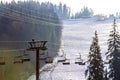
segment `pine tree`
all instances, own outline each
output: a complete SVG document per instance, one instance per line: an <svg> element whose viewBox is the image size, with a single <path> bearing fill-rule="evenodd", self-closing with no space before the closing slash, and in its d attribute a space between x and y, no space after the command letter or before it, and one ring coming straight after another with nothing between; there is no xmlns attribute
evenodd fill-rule
<svg viewBox="0 0 120 80"><path fill-rule="evenodd" d="M85 73L87 80L104 80L104 72L103 67L104 69L103 63L102 56L101 58L100 48L98 44L98 39L97 32L95 32L95 37L93 37L93 40L91 45L90 48L88 59L87 63L88 63L87 69L86 69Z"/></svg>
<svg viewBox="0 0 120 80"><path fill-rule="evenodd" d="M116 22L116 21L114 18L113 29L114 30L110 31L110 36L109 34L110 38L109 40L108 38L108 51L106 55L107 55L107 59L109 60L109 78L113 80L120 80L120 67L119 69L120 65L120 49L119 51L120 47L120 36L116 28L117 27Z"/></svg>
<svg viewBox="0 0 120 80"><path fill-rule="evenodd" d="M109 80L108 76L108 72L106 68L105 73L105 80Z"/></svg>

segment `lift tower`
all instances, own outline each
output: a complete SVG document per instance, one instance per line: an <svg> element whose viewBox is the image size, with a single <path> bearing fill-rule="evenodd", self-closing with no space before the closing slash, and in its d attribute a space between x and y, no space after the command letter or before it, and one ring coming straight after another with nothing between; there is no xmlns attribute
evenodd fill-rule
<svg viewBox="0 0 120 80"><path fill-rule="evenodd" d="M35 41L33 38L31 42L28 42L29 45L27 50L34 51L36 51L36 80L40 80L39 77L40 73L39 75L40 62L39 60L41 59L39 59L40 55L39 57L40 50L47 50L47 47L45 46L47 42L48 41Z"/></svg>

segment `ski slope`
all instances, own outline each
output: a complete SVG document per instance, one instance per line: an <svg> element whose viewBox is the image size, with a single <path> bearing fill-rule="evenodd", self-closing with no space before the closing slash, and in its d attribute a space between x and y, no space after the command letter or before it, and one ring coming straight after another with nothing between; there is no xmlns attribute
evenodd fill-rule
<svg viewBox="0 0 120 80"><path fill-rule="evenodd" d="M94 37L94 32L97 31L98 33L99 43L101 50L102 55L104 60L105 60L105 56L104 56L107 51L107 41L109 37L109 33L112 29L113 19L109 20L101 21L96 21L96 19L88 18L90 19L69 20L67 20L63 21L63 26L62 37L61 41L62 41L61 49L60 49L58 54L60 54L63 52L60 50L64 50L65 55L66 53L66 58L69 59L70 59L70 65L64 65L60 62L61 63L57 63L57 56L54 60L54 63L50 64L46 64L40 71L41 75L40 74L41 79L39 80L85 80L85 76L84 74L86 67L87 66L75 64L75 58L77 58L80 52L84 61L87 61L87 57L89 52L89 48L91 44L92 40L93 35ZM35 80L35 74L34 74L30 76L28 80ZM119 29L120 24L120 20L117 20L118 29L120 32L120 27Z"/></svg>

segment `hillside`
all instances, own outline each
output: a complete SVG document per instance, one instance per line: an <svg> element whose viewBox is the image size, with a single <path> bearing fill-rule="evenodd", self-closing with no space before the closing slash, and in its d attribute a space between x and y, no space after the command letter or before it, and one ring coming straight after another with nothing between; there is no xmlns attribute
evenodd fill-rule
<svg viewBox="0 0 120 80"><path fill-rule="evenodd" d="M66 55L67 59L70 59L70 65L63 65L60 61L57 65L56 63L57 59L55 57L55 60L53 64L46 64L41 70L41 79L44 80L51 80L52 77L52 80L85 80L85 76L84 74L86 67L87 66L75 64L75 60L79 55L80 52L82 57L84 61L87 61L87 57L89 52L89 48L91 44L92 40L92 38L94 35L94 31L97 30L98 34L99 42L101 50L102 55L104 60L105 60L105 56L104 56L107 50L107 42L109 35L110 30L112 29L113 19L111 19L104 21L96 21L96 19L90 18L88 19L71 20L67 20L63 21L63 26L62 39L62 44L61 48L59 52L58 54L61 54L62 52L61 50L65 50L64 51ZM30 76L28 80L35 80L35 76L33 75L31 76ZM118 18L117 21L118 28L120 31L119 25L120 27L120 21ZM46 71L44 70L48 70L48 72ZM45 77L46 76L48 77Z"/></svg>

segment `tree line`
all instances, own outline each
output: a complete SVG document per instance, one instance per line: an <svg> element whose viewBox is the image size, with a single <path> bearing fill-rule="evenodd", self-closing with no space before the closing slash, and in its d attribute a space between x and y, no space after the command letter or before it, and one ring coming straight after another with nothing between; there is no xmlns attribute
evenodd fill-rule
<svg viewBox="0 0 120 80"><path fill-rule="evenodd" d="M76 15L72 15L71 18L74 19L84 18L88 18L93 17L94 13L92 9L87 7L84 7L78 12L74 14Z"/></svg>
<svg viewBox="0 0 120 80"><path fill-rule="evenodd" d="M104 63L106 62L104 61L103 61L100 50L100 47L98 43L99 42L98 37L97 31L95 31L95 37L93 37L93 40L91 45L90 48L88 59L87 64L88 64L87 68L85 72L86 80L120 80L120 68L119 70L120 64L120 35L117 29L116 21L115 18L113 24L113 28L110 32L109 38L110 37L108 40L108 51L106 53L106 59L108 60L107 65L109 65L109 67L107 68Z"/></svg>

